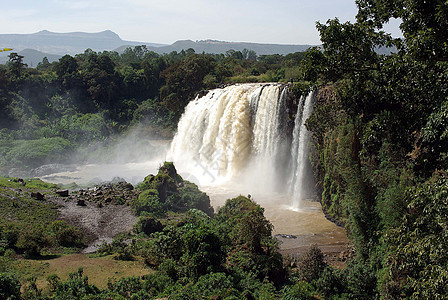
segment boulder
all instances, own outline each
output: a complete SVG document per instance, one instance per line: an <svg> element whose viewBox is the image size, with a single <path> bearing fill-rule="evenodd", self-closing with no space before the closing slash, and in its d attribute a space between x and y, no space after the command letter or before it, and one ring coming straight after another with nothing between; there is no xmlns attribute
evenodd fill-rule
<svg viewBox="0 0 448 300"><path fill-rule="evenodd" d="M44 200L45 198L45 196L39 192L31 192L31 197L37 200Z"/></svg>
<svg viewBox="0 0 448 300"><path fill-rule="evenodd" d="M69 195L69 190L60 190L56 191L56 193L57 194L62 197L68 197Z"/></svg>

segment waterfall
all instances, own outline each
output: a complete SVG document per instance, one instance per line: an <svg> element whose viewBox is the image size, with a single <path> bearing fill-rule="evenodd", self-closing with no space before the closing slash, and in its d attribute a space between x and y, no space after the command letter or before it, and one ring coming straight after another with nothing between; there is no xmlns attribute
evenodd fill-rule
<svg viewBox="0 0 448 300"><path fill-rule="evenodd" d="M229 182L247 187L248 191L266 192L281 191L294 195L294 199L303 197L294 185L303 185L301 170L305 165L301 160L308 158L306 143L308 136L304 122L311 112L312 106L312 94L300 100L297 114L293 124L288 108L288 85L272 83L255 84L240 84L209 91L204 97L198 97L188 104L180 121L167 158L173 160L179 170L193 174L201 184L211 185Z"/></svg>
<svg viewBox="0 0 448 300"><path fill-rule="evenodd" d="M298 109L295 120L293 135L293 140L291 150L292 164L293 164L291 177L291 185L292 205L293 209L299 209L301 202L306 196L310 189L305 186L307 177L306 166L308 162L309 148L309 133L305 125L306 121L312 112L313 106L313 91L305 97L303 95L300 99Z"/></svg>

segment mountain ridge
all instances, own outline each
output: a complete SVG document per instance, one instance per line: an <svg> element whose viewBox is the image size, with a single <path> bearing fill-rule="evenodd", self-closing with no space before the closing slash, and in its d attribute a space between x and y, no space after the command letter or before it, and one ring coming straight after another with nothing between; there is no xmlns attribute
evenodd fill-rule
<svg viewBox="0 0 448 300"><path fill-rule="evenodd" d="M179 40L170 45L165 44L122 40L119 35L110 30L90 33L84 32L75 32L59 33L46 30L42 30L38 32L29 34L0 34L0 41L5 45L19 51L26 49L32 49L50 54L63 55L68 54L73 55L81 53L90 48L95 51L111 51L128 46L146 45L149 50L156 52L160 54L184 50L192 47L198 53L204 52L209 53L223 53L231 49L238 51L245 49L254 50L258 55L269 54L285 54L299 51L303 51L312 45L297 45L273 44L246 42L233 42L214 40L210 39L195 41L187 39L183 40Z"/></svg>

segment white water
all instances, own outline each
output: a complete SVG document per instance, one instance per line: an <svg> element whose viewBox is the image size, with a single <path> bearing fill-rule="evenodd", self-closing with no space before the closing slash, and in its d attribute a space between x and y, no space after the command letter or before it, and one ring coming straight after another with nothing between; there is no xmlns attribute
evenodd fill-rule
<svg viewBox="0 0 448 300"><path fill-rule="evenodd" d="M308 196L310 188L306 186L305 167L308 163L308 145L309 135L304 124L312 110L313 94L300 100L292 137L288 137L288 129L285 122L289 117L287 111L287 86L279 84L241 84L211 91L205 96L189 103L178 125L178 131L173 140L167 159L174 162L178 170L194 174L202 186L221 186L230 184L238 189L240 193L273 193L290 194L292 201L288 204L294 209L299 209L301 200Z"/></svg>
<svg viewBox="0 0 448 300"><path fill-rule="evenodd" d="M306 197L309 192L309 186L307 190L306 185L306 176L307 174L306 169L309 153L309 137L310 135L305 124L312 112L313 106L313 91L305 99L302 95L299 105L295 120L295 124L293 134L292 151L291 153L293 166L291 179L292 208L296 210L301 208L301 203Z"/></svg>

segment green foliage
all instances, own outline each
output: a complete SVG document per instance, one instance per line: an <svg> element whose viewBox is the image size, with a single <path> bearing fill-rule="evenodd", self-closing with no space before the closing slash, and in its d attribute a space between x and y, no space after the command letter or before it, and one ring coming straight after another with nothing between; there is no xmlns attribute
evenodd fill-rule
<svg viewBox="0 0 448 300"><path fill-rule="evenodd" d="M294 285L285 287L282 291L282 298L283 300L304 299L314 299L314 295L315 293L313 288L309 283L305 282L300 282Z"/></svg>
<svg viewBox="0 0 448 300"><path fill-rule="evenodd" d="M157 190L151 189L142 192L137 199L134 199L131 204L134 209L136 214L141 215L144 211L155 217L160 217L164 215L166 211L163 204L159 200Z"/></svg>
<svg viewBox="0 0 448 300"><path fill-rule="evenodd" d="M161 223L156 219L150 216L143 214L138 219L136 223L133 228L134 232L138 234L139 233L143 233L147 235L149 235L152 233L156 232L161 231L163 227Z"/></svg>
<svg viewBox="0 0 448 300"><path fill-rule="evenodd" d="M315 284L316 288L319 292L322 295L326 298L330 298L332 296L338 296L343 294L346 292L347 286L345 274L341 270L327 266L322 272L319 277Z"/></svg>
<svg viewBox="0 0 448 300"><path fill-rule="evenodd" d="M445 283L448 272L447 267L448 257L446 253L447 245L446 231L448 203L448 179L445 173L436 174L428 181L410 188L406 192L408 210L401 224L394 229L389 231L384 239L389 247L387 262L390 267L391 276L390 280L397 283L400 288L405 292L408 297L421 299L429 297L442 298L448 293Z"/></svg>
<svg viewBox="0 0 448 300"><path fill-rule="evenodd" d="M75 246L79 247L82 243L83 236L82 231L78 228L69 225L66 221L62 221L58 220L53 222L50 227L55 236L57 243L62 246L68 247Z"/></svg>
<svg viewBox="0 0 448 300"><path fill-rule="evenodd" d="M17 279L10 275L5 273L0 273L0 297L1 299L10 300L17 300L21 299L20 288L21 287L19 282Z"/></svg>
<svg viewBox="0 0 448 300"><path fill-rule="evenodd" d="M196 292L200 296L208 298L215 297L219 297L226 298L232 296L237 296L237 292L234 288L230 278L224 273L208 273L208 274L201 276L196 283L193 288Z"/></svg>
<svg viewBox="0 0 448 300"><path fill-rule="evenodd" d="M138 293L143 287L143 283L140 279L139 277L125 277L113 282L109 281L108 284L108 288L109 290L118 294L126 298L130 298L131 295L134 294Z"/></svg>
<svg viewBox="0 0 448 300"><path fill-rule="evenodd" d="M69 274L69 278L66 282L60 281L54 277L49 278L49 280L53 289L52 296L55 299L82 299L87 296L99 295L100 291L97 287L88 283L88 277L83 274L83 269L79 268L77 272L71 273Z"/></svg>
<svg viewBox="0 0 448 300"><path fill-rule="evenodd" d="M30 257L37 257L40 255L40 251L44 248L50 246L50 241L47 235L42 228L38 227L33 227L29 226L22 229L16 244L16 246L24 251L25 256Z"/></svg>
<svg viewBox="0 0 448 300"><path fill-rule="evenodd" d="M322 252L316 245L312 245L309 250L300 256L298 263L298 277L300 281L311 283L319 279L322 273L326 269L326 264L324 261L324 257Z"/></svg>
<svg viewBox="0 0 448 300"><path fill-rule="evenodd" d="M49 162L59 162L67 158L68 152L70 152L73 148L72 144L66 139L59 137L54 138L31 140L24 140L6 141L0 148L0 152L2 153L2 157L0 160L0 165L16 166L21 167L34 168Z"/></svg>

